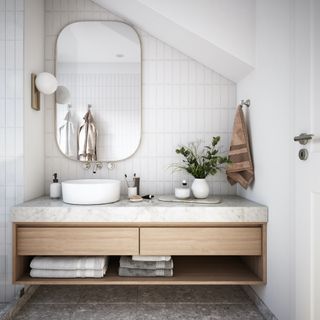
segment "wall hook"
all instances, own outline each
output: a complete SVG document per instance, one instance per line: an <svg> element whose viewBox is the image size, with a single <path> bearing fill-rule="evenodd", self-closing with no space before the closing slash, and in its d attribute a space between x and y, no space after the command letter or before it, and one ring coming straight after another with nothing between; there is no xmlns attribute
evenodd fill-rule
<svg viewBox="0 0 320 320"><path fill-rule="evenodd" d="M243 106L250 107L251 102L250 99L246 99L248 100L241 100L241 104L239 105Z"/></svg>

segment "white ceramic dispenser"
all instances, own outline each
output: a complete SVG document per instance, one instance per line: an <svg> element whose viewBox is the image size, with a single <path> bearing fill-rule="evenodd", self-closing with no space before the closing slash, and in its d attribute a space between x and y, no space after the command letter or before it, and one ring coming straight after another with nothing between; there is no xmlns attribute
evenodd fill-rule
<svg viewBox="0 0 320 320"><path fill-rule="evenodd" d="M58 180L57 177L57 173L54 173L53 176L53 181L50 185L50 198L54 199L58 199L61 198L62 192L61 185Z"/></svg>

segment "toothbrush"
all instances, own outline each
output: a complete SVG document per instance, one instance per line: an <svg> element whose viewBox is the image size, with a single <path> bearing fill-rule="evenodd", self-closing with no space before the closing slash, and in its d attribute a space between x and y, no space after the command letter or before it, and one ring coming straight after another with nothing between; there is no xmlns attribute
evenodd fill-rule
<svg viewBox="0 0 320 320"><path fill-rule="evenodd" d="M125 180L128 188L129 188L129 184L127 178L128 177L126 173L124 176L125 176Z"/></svg>

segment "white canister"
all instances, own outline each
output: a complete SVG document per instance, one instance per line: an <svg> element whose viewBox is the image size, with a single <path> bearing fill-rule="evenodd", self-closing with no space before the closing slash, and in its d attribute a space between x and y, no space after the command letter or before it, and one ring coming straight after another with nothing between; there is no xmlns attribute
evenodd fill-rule
<svg viewBox="0 0 320 320"><path fill-rule="evenodd" d="M184 181L182 181L182 187L176 187L175 190L175 197L178 199L186 199L190 198L191 193L190 189L187 185L187 183L184 179Z"/></svg>
<svg viewBox="0 0 320 320"><path fill-rule="evenodd" d="M191 194L190 188L176 187L175 190L175 197L178 199L186 199L190 198L190 194Z"/></svg>

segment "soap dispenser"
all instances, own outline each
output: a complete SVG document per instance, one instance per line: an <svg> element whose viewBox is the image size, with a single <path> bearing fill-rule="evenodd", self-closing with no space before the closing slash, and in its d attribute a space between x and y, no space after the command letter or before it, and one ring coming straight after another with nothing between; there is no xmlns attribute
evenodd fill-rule
<svg viewBox="0 0 320 320"><path fill-rule="evenodd" d="M53 181L50 185L50 198L55 199L59 199L61 196L61 185L58 180L57 177L57 173L54 173L53 176Z"/></svg>

